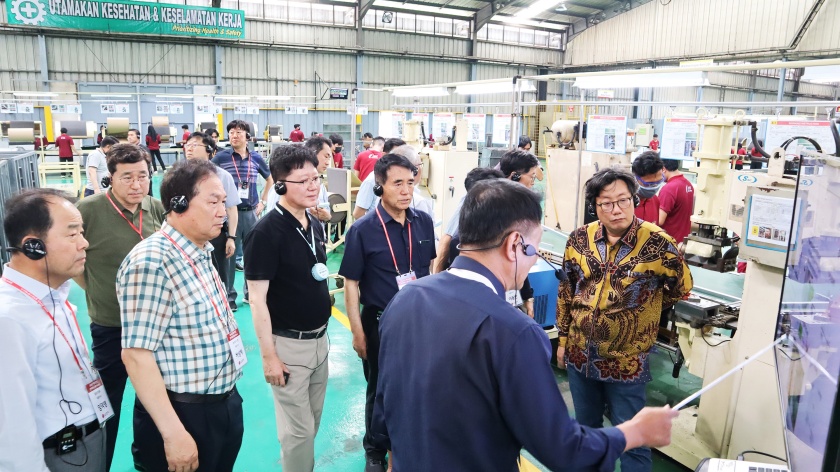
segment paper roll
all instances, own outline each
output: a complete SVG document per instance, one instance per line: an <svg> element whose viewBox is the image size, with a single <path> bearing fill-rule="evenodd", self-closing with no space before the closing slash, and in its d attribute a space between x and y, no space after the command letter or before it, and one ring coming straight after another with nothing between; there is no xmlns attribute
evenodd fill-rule
<svg viewBox="0 0 840 472"><path fill-rule="evenodd" d="M112 136L122 141L127 139L127 133L130 126L128 118L118 117L108 117L106 124L107 135Z"/></svg>
<svg viewBox="0 0 840 472"><path fill-rule="evenodd" d="M9 128L23 128L34 129L35 123L34 121L10 121L9 124Z"/></svg>
<svg viewBox="0 0 840 472"><path fill-rule="evenodd" d="M78 121L63 120L55 122L55 126L58 131L62 128L67 128L67 134L72 137L82 139L87 138L91 138L95 136L96 125L92 122L89 123L93 124L90 127L88 122ZM89 133L89 131L94 131L94 133Z"/></svg>
<svg viewBox="0 0 840 472"><path fill-rule="evenodd" d="M9 144L33 144L35 137L33 128L9 128L8 133Z"/></svg>
<svg viewBox="0 0 840 472"><path fill-rule="evenodd" d="M169 142L171 138L171 133L169 123L169 118L166 116L153 116L151 123L155 130L157 134L161 137L161 141L165 143Z"/></svg>

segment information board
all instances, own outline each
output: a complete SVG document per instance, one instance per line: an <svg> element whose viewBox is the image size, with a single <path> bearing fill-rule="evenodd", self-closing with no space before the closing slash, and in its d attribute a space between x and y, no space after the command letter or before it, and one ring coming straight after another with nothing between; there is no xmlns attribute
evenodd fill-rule
<svg viewBox="0 0 840 472"><path fill-rule="evenodd" d="M791 238L791 223L794 211L793 202L790 198L785 198L753 194L748 205L748 233L746 243L751 246L758 244L765 246L769 245L771 249L786 251ZM798 225L794 225L795 232ZM797 235L792 236L795 240Z"/></svg>
<svg viewBox="0 0 840 472"><path fill-rule="evenodd" d="M764 149L770 154L775 148L779 147L787 140L794 137L800 136L812 138L819 143L824 153L831 154L835 153L835 146L833 137L831 131L831 123L828 121L786 121L770 120L767 128L766 139ZM804 145L811 146L810 143L803 142ZM795 147L795 142L790 145Z"/></svg>
<svg viewBox="0 0 840 472"><path fill-rule="evenodd" d="M508 144L510 137L511 114L497 114L493 116L493 129L492 142L495 144Z"/></svg>
<svg viewBox="0 0 840 472"><path fill-rule="evenodd" d="M426 136L431 132L431 115L428 113L412 113L411 119L419 121L423 124L423 130Z"/></svg>
<svg viewBox="0 0 840 472"><path fill-rule="evenodd" d="M660 138L660 157L663 159L693 160L692 152L697 150L699 131L696 118L681 118L669 117L664 119L664 124L662 134Z"/></svg>
<svg viewBox="0 0 840 472"><path fill-rule="evenodd" d="M378 135L384 137L385 139L392 138L401 138L403 135L403 123L406 118L406 114L402 112L386 111L379 112L379 120Z"/></svg>
<svg viewBox="0 0 840 472"><path fill-rule="evenodd" d="M434 132L429 131L433 136L435 140L439 140L445 136L453 136L452 129L455 123L455 113L435 113L433 116L434 124L433 122Z"/></svg>
<svg viewBox="0 0 840 472"><path fill-rule="evenodd" d="M486 126L486 114L464 114L464 118L467 122L468 128L467 138L468 142L485 142Z"/></svg>
<svg viewBox="0 0 840 472"><path fill-rule="evenodd" d="M626 140L627 120L626 116L594 115L589 117L587 128L587 139L586 146L588 151L622 154L626 153Z"/></svg>
<svg viewBox="0 0 840 472"><path fill-rule="evenodd" d="M349 88L329 88L329 99L347 99L349 95Z"/></svg>

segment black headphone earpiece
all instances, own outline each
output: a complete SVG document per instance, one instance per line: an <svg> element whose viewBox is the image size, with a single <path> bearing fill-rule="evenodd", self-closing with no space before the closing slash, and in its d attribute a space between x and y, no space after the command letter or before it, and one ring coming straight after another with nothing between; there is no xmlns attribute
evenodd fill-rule
<svg viewBox="0 0 840 472"><path fill-rule="evenodd" d="M593 202L588 200L587 199L586 206L586 210L589 215L593 216L597 216L595 206Z"/></svg>
<svg viewBox="0 0 840 472"><path fill-rule="evenodd" d="M6 248L6 251L10 252L15 251L19 251L28 258L32 260L39 260L44 258L47 254L46 247L42 239L32 238L23 242L22 247L14 247Z"/></svg>
<svg viewBox="0 0 840 472"><path fill-rule="evenodd" d="M209 156L213 156L215 149L214 147L209 145L205 145L205 147L206 151Z"/></svg>
<svg viewBox="0 0 840 472"><path fill-rule="evenodd" d="M514 182L519 182L521 179L522 175L518 172L513 172L510 176L510 180Z"/></svg>
<svg viewBox="0 0 840 472"><path fill-rule="evenodd" d="M414 177L416 177L418 175L419 171L417 167L416 166L412 166L412 170L411 168Z"/></svg>
<svg viewBox="0 0 840 472"><path fill-rule="evenodd" d="M287 186L286 186L285 182L279 181L274 184L274 189L277 194L281 196L286 194L287 190Z"/></svg>
<svg viewBox="0 0 840 472"><path fill-rule="evenodd" d="M181 195L170 198L170 211L180 214L186 212L188 208L189 204L188 200L185 196Z"/></svg>
<svg viewBox="0 0 840 472"><path fill-rule="evenodd" d="M376 183L373 188L373 192L375 196L380 197L383 195L384 191L383 187L380 184Z"/></svg>
<svg viewBox="0 0 840 472"><path fill-rule="evenodd" d="M639 206L640 204L640 198L637 193L633 196L633 200L634 208Z"/></svg>

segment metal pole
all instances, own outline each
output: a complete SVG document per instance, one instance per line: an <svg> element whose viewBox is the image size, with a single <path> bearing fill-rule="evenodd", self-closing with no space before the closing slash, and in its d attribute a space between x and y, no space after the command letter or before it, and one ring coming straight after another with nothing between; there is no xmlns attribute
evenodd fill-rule
<svg viewBox="0 0 840 472"><path fill-rule="evenodd" d="M139 84L134 87L136 87L137 95L137 128L138 130L142 129L142 124L141 103L140 86Z"/></svg>
<svg viewBox="0 0 840 472"><path fill-rule="evenodd" d="M355 150L356 140L355 125L357 109L356 107L357 103L357 89L353 88L351 94L351 108L353 113L350 116L350 146L348 154L349 159L346 160L352 170L355 158Z"/></svg>
<svg viewBox="0 0 840 472"><path fill-rule="evenodd" d="M580 92L580 108L578 128L578 158L576 168L575 207L574 214L573 227L570 231L574 230L578 223L580 198L581 178L582 163L583 141L583 134L585 118L584 106L585 96L585 90L581 89Z"/></svg>

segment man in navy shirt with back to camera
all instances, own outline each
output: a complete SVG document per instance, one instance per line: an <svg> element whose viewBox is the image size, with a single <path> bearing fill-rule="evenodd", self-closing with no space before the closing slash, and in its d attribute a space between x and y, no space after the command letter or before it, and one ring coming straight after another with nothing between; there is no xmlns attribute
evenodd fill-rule
<svg viewBox="0 0 840 472"><path fill-rule="evenodd" d="M406 158L396 154L386 154L377 161L374 170L376 185L373 193L381 198L380 203L351 226L346 235L345 252L339 272L345 279L345 304L353 336L353 348L362 360L365 377L367 381L365 413L366 434L363 440L366 456L366 472L384 471L387 448L378 448L373 444L370 428L378 377L379 319L382 312L397 292L430 273L431 262L436 257L432 218L427 213L410 209L418 169ZM364 307L360 312L360 302Z"/></svg>
<svg viewBox="0 0 840 472"><path fill-rule="evenodd" d="M570 418L550 365L550 342L540 326L505 301L505 291L520 288L536 260L542 234L539 196L525 187L506 180L496 179L476 183L463 202L459 226L462 251L448 271L411 283L398 293L384 311L380 323L379 380L372 423L373 442L378 448L392 450L394 470L518 470L517 459L523 447L549 469L612 471L621 452L643 445L662 446L670 442L671 421L678 413L668 408L645 408L630 420L616 427L596 429L582 426Z"/></svg>

